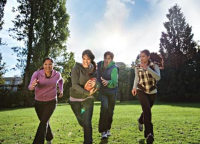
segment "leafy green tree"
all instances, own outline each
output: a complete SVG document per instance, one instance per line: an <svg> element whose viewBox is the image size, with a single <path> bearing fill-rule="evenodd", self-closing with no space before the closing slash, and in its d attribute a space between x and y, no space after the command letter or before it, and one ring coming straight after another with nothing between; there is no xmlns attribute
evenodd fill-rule
<svg viewBox="0 0 200 144"><path fill-rule="evenodd" d="M23 80L24 84L24 88L26 89L30 80L32 73L41 66L43 59L48 56L52 57L58 65L63 66L59 61L68 60L64 62L66 63L70 62L74 59L71 53L69 54L67 53L66 42L69 35L68 24L69 19L69 15L67 14L65 4L66 6L66 0L32 0L28 1L24 0L18 0L19 5L17 8L12 10L19 13L13 22L15 27L9 30L14 32L13 38L19 40L23 40L25 44L25 48L17 47L12 48L16 52L18 57L19 57L18 62L18 68L22 68L22 72L24 75ZM61 68L64 69L66 68Z"/></svg>
<svg viewBox="0 0 200 144"><path fill-rule="evenodd" d="M14 20L12 21L14 24L14 28L10 28L9 31L11 31L13 34L11 36L19 41L24 41L24 47L13 47L12 49L17 53L18 61L17 67L21 69L22 70L23 78L24 89L27 89L28 84L30 79L31 73L30 75L31 63L33 54L34 36L35 30L34 32L34 27L39 15L38 12L39 0L28 0L30 1L24 0L18 0L19 5L17 8L13 8L13 12L16 13L18 13Z"/></svg>
<svg viewBox="0 0 200 144"><path fill-rule="evenodd" d="M120 96L119 95L119 100L122 101L130 100L130 85L132 82L130 80L130 68L125 65L126 64L120 63L115 63L117 64L119 69L118 82L118 92Z"/></svg>
<svg viewBox="0 0 200 144"><path fill-rule="evenodd" d="M6 71L5 67L5 63L3 62L2 61L2 54L0 52L0 84L3 84L3 82L4 84L3 75Z"/></svg>
<svg viewBox="0 0 200 144"><path fill-rule="evenodd" d="M161 76L162 77L161 82L159 82L160 95L170 96L175 100L182 100L186 98L188 93L190 93L189 88L191 83L192 84L194 80L194 79L192 75L190 75L194 72L194 68L196 64L194 62L194 57L196 54L197 50L195 41L193 40L192 27L187 24L184 16L182 12L181 13L181 9L177 4L169 9L169 13L165 16L168 18L168 22L164 22L164 27L166 28L166 32L162 32L162 34L160 40L160 51L164 59L165 65L165 69L162 71Z"/></svg>
<svg viewBox="0 0 200 144"><path fill-rule="evenodd" d="M1 0L0 3L0 32L2 30L4 22L3 20L4 14L4 8L6 4L7 0ZM2 78L4 73L6 72L5 68L5 64L6 63L2 62L2 53L0 53L0 84L3 84L4 83L3 78ZM0 46L2 44L1 39L0 37Z"/></svg>
<svg viewBox="0 0 200 144"><path fill-rule="evenodd" d="M0 3L0 32L2 29L2 27L4 23L3 19L4 15L4 8L6 4L7 0L1 0ZM0 46L2 42L1 41L1 37L0 40Z"/></svg>
<svg viewBox="0 0 200 144"><path fill-rule="evenodd" d="M39 12L40 18L39 16L38 21L35 26L36 33L35 38L36 36L34 50L35 55L33 55L33 63L36 68L40 65L43 58L49 56L55 59L59 56L64 55L68 55L66 46L65 44L69 34L68 26L69 16L66 11L66 0L51 0L49 1L47 0L40 1Z"/></svg>

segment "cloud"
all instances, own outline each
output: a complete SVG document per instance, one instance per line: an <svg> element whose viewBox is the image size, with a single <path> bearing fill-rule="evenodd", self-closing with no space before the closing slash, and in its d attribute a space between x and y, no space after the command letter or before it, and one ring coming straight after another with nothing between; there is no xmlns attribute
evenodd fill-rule
<svg viewBox="0 0 200 144"><path fill-rule="evenodd" d="M144 9L135 12L136 7L138 3L143 2L140 0L137 1L133 0L106 0L105 5L97 0L99 5L105 7L99 7L100 10L103 11L102 15L98 12L99 19L95 19L95 21L90 21L90 27L86 29L87 21L83 23L80 22L80 18L82 21L89 13L91 18L96 16L96 13L91 13L91 11L87 9L80 9L85 12L80 16L78 11L78 7L74 6L74 9L71 8L69 12L70 16L69 26L70 32L70 37L67 43L68 51L75 52L75 60L81 62L81 55L84 49L88 49L92 50L96 57L95 59L97 62L103 59L103 53L109 50L115 53L114 61L124 62L127 64L131 64L135 59L141 50L146 49L156 52L159 50L159 40L161 36L161 32L166 30L164 29L163 22L167 21L166 14L168 13L168 9L176 4L178 4L182 9L183 14L185 15L186 21L192 28L192 33L194 33L194 40L200 40L200 16L199 18L200 8L199 10L200 0L146 0L144 1L146 13L140 17L136 19L137 13L143 13ZM9 37L7 31L1 31L0 35L4 41L9 42L8 46L0 50L3 51L3 56L8 65L12 65L16 63L14 56L12 57L12 52L9 47L21 44ZM6 8L4 29L7 30L12 24L10 20L14 18L11 8L16 5L16 3L8 1L7 6L9 5L9 8ZM71 3L75 1L69 1L67 3ZM81 0L77 0L77 2ZM91 8L94 9L95 7Z"/></svg>
<svg viewBox="0 0 200 144"><path fill-rule="evenodd" d="M132 15L130 15L131 10L126 4L127 0L107 0L106 7L104 14L101 20L96 23L94 28L90 29L90 32L83 36L79 33L72 33L73 37L71 37L69 43L69 47L72 46L75 52L76 60L81 61L81 52L85 49L91 49L96 56L97 61L101 60L105 51L109 50L114 52L115 56L114 60L124 62L127 64L131 64L132 61L134 61L139 52L144 49L148 49L153 52L158 52L161 34L162 31L166 31L162 23L168 20L165 15L168 13L168 9L176 4L180 5L188 23L193 27L194 40L200 40L200 30L199 26L200 20L198 15L200 11L197 6L200 4L199 0L193 0L189 2L180 0L155 0L147 1L150 8L149 9L148 14L139 19L131 23L133 24L126 25L127 20L131 19ZM134 6L130 7L134 10Z"/></svg>
<svg viewBox="0 0 200 144"><path fill-rule="evenodd" d="M94 28L90 30L90 31L86 37L85 35L82 39L80 35L80 34L75 33L71 33L71 37L68 42L68 48L73 51L75 52L76 60L81 61L81 53L84 49L88 49L88 48L92 50L96 56L96 61L98 61L102 60L104 52L109 51L107 50L113 51L115 55L115 59L118 61L122 61L124 59L116 59L120 56L117 54L120 54L122 49L128 44L126 36L126 29L124 29L126 20L128 19L130 10L126 7L125 2L126 1L122 2L121 0L107 0L105 12L102 18L102 19L97 22L96 23ZM76 42L78 39L79 43Z"/></svg>
<svg viewBox="0 0 200 144"><path fill-rule="evenodd" d="M134 5L135 3L135 1L133 0L121 0L124 2L128 2Z"/></svg>

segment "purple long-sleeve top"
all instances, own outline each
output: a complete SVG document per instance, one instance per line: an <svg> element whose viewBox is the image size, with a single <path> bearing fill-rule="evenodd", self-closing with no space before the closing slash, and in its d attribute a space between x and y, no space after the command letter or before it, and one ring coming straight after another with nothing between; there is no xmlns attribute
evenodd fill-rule
<svg viewBox="0 0 200 144"><path fill-rule="evenodd" d="M59 87L59 91L63 91L63 79L60 73L54 70L53 69L52 74L50 78L46 78L44 70L43 69L41 70L35 71L32 76L31 79L29 86L28 85L29 90L35 90L35 100L40 101L49 101L57 98L57 84ZM32 87L32 83L35 79L39 81L36 87Z"/></svg>

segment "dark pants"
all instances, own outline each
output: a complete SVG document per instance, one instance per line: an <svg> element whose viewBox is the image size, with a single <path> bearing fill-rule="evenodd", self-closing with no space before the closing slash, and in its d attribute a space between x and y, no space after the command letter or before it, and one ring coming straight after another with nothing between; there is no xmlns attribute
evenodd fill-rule
<svg viewBox="0 0 200 144"><path fill-rule="evenodd" d="M84 133L84 144L92 144L92 118L93 112L94 100L93 98L89 98L84 101L82 102L70 102L71 107L77 119L79 124L83 127ZM84 109L84 113L82 110L80 109Z"/></svg>
<svg viewBox="0 0 200 144"><path fill-rule="evenodd" d="M154 103L157 96L157 94L147 94L143 91L142 90L138 90L137 92L138 98L142 107L143 113L142 111L141 115L139 119L139 122L142 124L144 124L145 129L144 133L145 139L150 133L153 134L153 125L151 121L152 119L151 109Z"/></svg>
<svg viewBox="0 0 200 144"><path fill-rule="evenodd" d="M100 97L99 97L101 101L101 109L99 123L99 131L100 133L105 132L106 132L111 129L111 125L113 120L114 109L116 101L116 95L115 93L113 94L100 94Z"/></svg>
<svg viewBox="0 0 200 144"><path fill-rule="evenodd" d="M54 111L56 107L56 100L52 100L52 101L45 102L35 101L34 107L35 105L35 110L40 121L35 137L34 142L33 140L33 144L44 144L44 140L46 139L47 141L51 141L53 139L53 135L50 127L49 120Z"/></svg>

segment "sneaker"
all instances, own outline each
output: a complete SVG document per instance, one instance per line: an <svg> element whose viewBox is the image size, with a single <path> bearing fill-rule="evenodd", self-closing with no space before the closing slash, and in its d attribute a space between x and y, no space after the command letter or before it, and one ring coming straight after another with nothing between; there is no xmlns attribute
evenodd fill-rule
<svg viewBox="0 0 200 144"><path fill-rule="evenodd" d="M52 144L52 141L47 141L47 144Z"/></svg>
<svg viewBox="0 0 200 144"><path fill-rule="evenodd" d="M102 132L102 134L101 138L103 139L107 139L107 133L106 132Z"/></svg>
<svg viewBox="0 0 200 144"><path fill-rule="evenodd" d="M137 119L138 123L138 127L139 131L143 131L143 124L140 124L139 119L140 118Z"/></svg>
<svg viewBox="0 0 200 144"><path fill-rule="evenodd" d="M111 136L111 134L110 130L107 130L107 136Z"/></svg>
<svg viewBox="0 0 200 144"><path fill-rule="evenodd" d="M147 143L148 144L153 144L154 138L152 134L150 133L147 137L146 139Z"/></svg>

